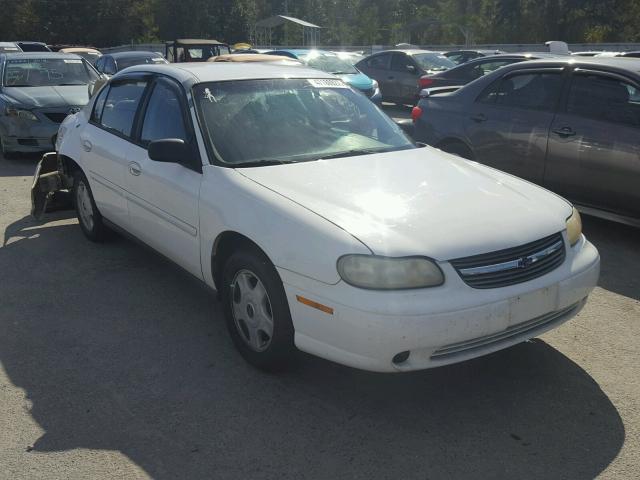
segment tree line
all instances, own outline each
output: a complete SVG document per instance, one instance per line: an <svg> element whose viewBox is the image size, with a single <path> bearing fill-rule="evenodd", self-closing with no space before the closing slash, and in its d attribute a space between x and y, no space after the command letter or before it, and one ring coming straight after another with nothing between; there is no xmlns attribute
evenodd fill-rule
<svg viewBox="0 0 640 480"><path fill-rule="evenodd" d="M0 0L0 40L36 40L45 42L89 45L104 47L130 43L142 43L186 37L214 38L232 43L250 41L255 21L274 15L287 13L323 27L320 37L322 45L388 45L404 42L418 44L462 44L467 36L472 43L539 43L549 40L563 40L571 43L594 42L640 42L640 29L636 26L640 13L640 0L276 0ZM274 42L282 44L300 44L300 35L293 26L276 31Z"/></svg>

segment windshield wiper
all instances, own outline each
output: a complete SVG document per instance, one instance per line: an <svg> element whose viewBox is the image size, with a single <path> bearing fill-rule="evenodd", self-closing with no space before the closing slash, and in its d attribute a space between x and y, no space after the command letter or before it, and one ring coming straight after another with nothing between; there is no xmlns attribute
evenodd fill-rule
<svg viewBox="0 0 640 480"><path fill-rule="evenodd" d="M292 163L296 163L296 161L287 161L272 159L265 159L261 160L248 161L234 165L232 164L233 168L254 167L259 166L267 166L287 164Z"/></svg>
<svg viewBox="0 0 640 480"><path fill-rule="evenodd" d="M355 149L339 152L333 154L325 155L317 159L322 160L353 156L382 153L388 150L385 148L383 149Z"/></svg>
<svg viewBox="0 0 640 480"><path fill-rule="evenodd" d="M86 85L83 83L62 83L54 86L77 86Z"/></svg>

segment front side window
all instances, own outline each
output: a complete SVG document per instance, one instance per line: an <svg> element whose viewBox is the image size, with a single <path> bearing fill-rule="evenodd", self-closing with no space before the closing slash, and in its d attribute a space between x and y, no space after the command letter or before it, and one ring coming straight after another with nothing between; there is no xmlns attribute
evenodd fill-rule
<svg viewBox="0 0 640 480"><path fill-rule="evenodd" d="M409 71L408 67L414 67L415 70L415 64L405 54L401 54L397 53L392 56L391 66L391 70L398 72L407 72Z"/></svg>
<svg viewBox="0 0 640 480"><path fill-rule="evenodd" d="M567 113L608 122L636 127L640 126L640 91L629 83L607 76L593 74L576 74L572 80L567 103Z"/></svg>
<svg viewBox="0 0 640 480"><path fill-rule="evenodd" d="M399 127L369 100L336 79L269 79L204 83L194 87L194 95L203 127L203 135L224 166L260 165L298 162L415 148Z"/></svg>
<svg viewBox="0 0 640 480"><path fill-rule="evenodd" d="M109 90L103 110L101 121L101 125L105 128L116 133L127 137L131 137L133 123L137 109L146 87L146 82L140 81L132 81L132 82L112 84Z"/></svg>
<svg viewBox="0 0 640 480"><path fill-rule="evenodd" d="M7 60L4 68L3 85L7 87L33 87L56 86L86 85L98 79L95 71L83 60L79 58L30 58Z"/></svg>
<svg viewBox="0 0 640 480"><path fill-rule="evenodd" d="M164 82L159 82L155 85L147 106L142 127L141 138L142 143L146 145L152 141L163 139L181 139L187 142L187 137L181 105L176 91Z"/></svg>
<svg viewBox="0 0 640 480"><path fill-rule="evenodd" d="M534 72L530 73L521 73L507 76L494 82L480 97L479 101L483 103L491 103L502 106L516 108L546 111L553 111L559 95L562 84L562 75L558 72Z"/></svg>
<svg viewBox="0 0 640 480"><path fill-rule="evenodd" d="M95 101L93 110L91 116L91 122L96 124L100 124L109 88L110 87L106 86L102 88Z"/></svg>

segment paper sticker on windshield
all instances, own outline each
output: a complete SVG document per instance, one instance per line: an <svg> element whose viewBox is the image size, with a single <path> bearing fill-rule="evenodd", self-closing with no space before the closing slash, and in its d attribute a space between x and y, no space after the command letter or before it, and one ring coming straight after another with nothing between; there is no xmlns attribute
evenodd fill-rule
<svg viewBox="0 0 640 480"><path fill-rule="evenodd" d="M82 60L80 59L63 59L64 63L82 63Z"/></svg>
<svg viewBox="0 0 640 480"><path fill-rule="evenodd" d="M345 83L340 80L336 79L307 79L310 85L317 88L350 88Z"/></svg>

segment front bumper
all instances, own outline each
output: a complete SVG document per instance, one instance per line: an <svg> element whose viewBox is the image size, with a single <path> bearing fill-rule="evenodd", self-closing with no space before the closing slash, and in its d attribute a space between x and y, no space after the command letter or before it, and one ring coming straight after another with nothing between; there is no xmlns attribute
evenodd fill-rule
<svg viewBox="0 0 640 480"><path fill-rule="evenodd" d="M280 271L285 287L295 329L295 343L299 349L336 362L361 369L384 372L419 370L458 362L488 354L542 334L575 316L581 309L599 277L599 256L596 248L583 237L574 247L568 248L565 262L552 272L530 281L508 287L480 290L467 286L447 262L440 263L447 279L443 286L430 289L390 292L360 290L341 282L335 285L326 285L284 270ZM298 295L334 309L332 315L311 307L298 301ZM395 364L392 359L399 353L408 351L411 355L404 361Z"/></svg>
<svg viewBox="0 0 640 480"><path fill-rule="evenodd" d="M1 118L2 124L0 130L0 134L2 138L2 143L6 151L13 152L20 152L25 153L50 151L54 149L54 138L58 131L59 124L46 120L39 121L21 120L12 119L5 116Z"/></svg>

